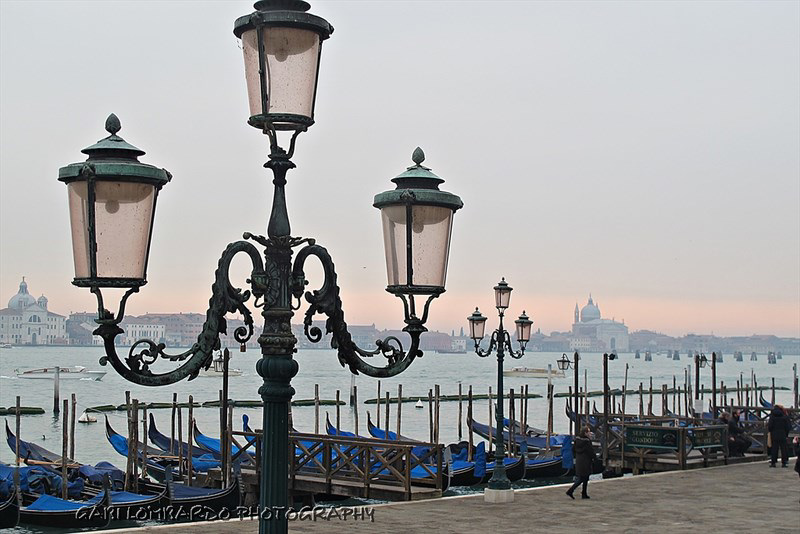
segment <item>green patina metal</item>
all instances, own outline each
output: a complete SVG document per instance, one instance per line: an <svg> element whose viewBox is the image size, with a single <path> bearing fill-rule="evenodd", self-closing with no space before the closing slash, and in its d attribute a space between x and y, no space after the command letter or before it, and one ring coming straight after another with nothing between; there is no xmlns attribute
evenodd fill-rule
<svg viewBox="0 0 800 534"><path fill-rule="evenodd" d="M439 190L439 185L445 181L431 171L431 169L422 165L425 159L425 155L421 148L417 147L413 153L412 161L416 163L391 181L397 184L396 189L380 193L374 197L373 207L380 208L391 205L428 205L446 207L455 211L463 207L463 202L457 195L444 191Z"/></svg>
<svg viewBox="0 0 800 534"><path fill-rule="evenodd" d="M625 446L626 450L642 449L654 449L675 450L679 450L679 431L674 428L664 428L652 426L625 426Z"/></svg>
<svg viewBox="0 0 800 534"><path fill-rule="evenodd" d="M87 181L91 178L98 181L108 180L128 182L147 183L161 187L171 180L171 174L165 169L146 164L138 161L138 157L145 155L144 151L128 143L116 133L122 128L120 122L116 115L112 113L107 117L105 128L111 135L80 151L89 156L85 162L73 163L59 169L59 181L66 183L77 181Z"/></svg>
<svg viewBox="0 0 800 534"><path fill-rule="evenodd" d="M723 425L719 426L694 428L690 433L690 439L692 444L695 449L712 448L720 448L724 447L727 441L727 427Z"/></svg>

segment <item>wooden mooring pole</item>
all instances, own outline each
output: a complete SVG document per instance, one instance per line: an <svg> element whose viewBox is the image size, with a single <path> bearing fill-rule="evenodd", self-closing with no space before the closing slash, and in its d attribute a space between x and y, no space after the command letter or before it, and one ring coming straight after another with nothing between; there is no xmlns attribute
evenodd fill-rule
<svg viewBox="0 0 800 534"><path fill-rule="evenodd" d="M397 439L400 440L401 433L402 403L402 384L398 384L398 390L397 397L398 401L397 406L397 420L396 431Z"/></svg>
<svg viewBox="0 0 800 534"><path fill-rule="evenodd" d="M336 409L335 413L336 421L336 428L339 429L341 424L340 417L340 390L336 389Z"/></svg>
<svg viewBox="0 0 800 534"><path fill-rule="evenodd" d="M76 394L72 392L71 397L70 424L70 431L69 442L70 446L69 451L69 458L74 460L75 456L75 435L76 413L77 403L76 398Z"/></svg>
<svg viewBox="0 0 800 534"><path fill-rule="evenodd" d="M69 404L68 400L64 398L63 405L62 439L61 478L62 476L62 499L68 499L68 491L67 484L68 480L67 471L68 441L68 426Z"/></svg>
<svg viewBox="0 0 800 534"><path fill-rule="evenodd" d="M462 395L462 384L460 380L458 383L458 442L462 441L463 416Z"/></svg>
<svg viewBox="0 0 800 534"><path fill-rule="evenodd" d="M471 429L471 425L473 420L473 400L472 385L470 385L468 389L467 419L468 421L468 461L473 461L473 433Z"/></svg>
<svg viewBox="0 0 800 534"><path fill-rule="evenodd" d="M435 388L434 399L435 403L434 416L434 437L433 444L439 444L440 426L440 385L435 383Z"/></svg>
<svg viewBox="0 0 800 534"><path fill-rule="evenodd" d="M194 419L193 416L193 396L189 395L188 415L187 422L187 440L188 444L187 451L187 486L192 486L193 464L193 455L192 451Z"/></svg>
<svg viewBox="0 0 800 534"><path fill-rule="evenodd" d="M60 395L59 391L60 385L60 367L56 365L55 369L54 380L54 396L53 413L57 415L60 409Z"/></svg>
<svg viewBox="0 0 800 534"><path fill-rule="evenodd" d="M357 392L357 386L354 385L352 391L352 396L354 408L354 432L358 437L359 433L359 412Z"/></svg>
<svg viewBox="0 0 800 534"><path fill-rule="evenodd" d="M16 395L15 427L16 432L15 439L15 462L16 466L20 466L20 444L21 408L21 397Z"/></svg>
<svg viewBox="0 0 800 534"><path fill-rule="evenodd" d="M428 395L428 401L429 423L429 442L434 444L434 422L433 407L434 409L433 402L433 391L429 388Z"/></svg>
<svg viewBox="0 0 800 534"><path fill-rule="evenodd" d="M319 388L319 384L315 384L314 389L314 398L315 420L314 433L319 435L320 429L320 407ZM380 404L380 399L378 399L378 404ZM378 386L378 387L380 391L380 386ZM379 414L379 407L378 412Z"/></svg>
<svg viewBox="0 0 800 534"><path fill-rule="evenodd" d="M170 454L175 455L175 431L176 421L177 399L177 393L173 393L172 402L171 417L170 440Z"/></svg>
<svg viewBox="0 0 800 534"><path fill-rule="evenodd" d="M380 428L381 422L381 416L380 418L381 410L381 403L382 399L381 392L381 381L377 379L377 395L376 400L377 398L376 409L376 424L378 428Z"/></svg>
<svg viewBox="0 0 800 534"><path fill-rule="evenodd" d="M386 438L387 440L389 435L390 421L390 392L386 390L385 395L386 400L385 403L385 422L384 429L386 433Z"/></svg>

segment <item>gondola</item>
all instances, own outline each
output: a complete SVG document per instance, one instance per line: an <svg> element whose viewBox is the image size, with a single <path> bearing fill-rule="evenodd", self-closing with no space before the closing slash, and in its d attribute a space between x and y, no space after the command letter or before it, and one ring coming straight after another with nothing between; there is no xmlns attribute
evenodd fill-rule
<svg viewBox="0 0 800 534"><path fill-rule="evenodd" d="M368 411L367 414L368 431L374 438L395 441L398 439L398 434L389 430L384 430L377 427L372 423L370 414ZM410 438L401 434L399 435L399 439L403 441L414 442L420 442L422 441Z"/></svg>
<svg viewBox="0 0 800 534"><path fill-rule="evenodd" d="M184 458L188 456L189 444L185 442L180 442L176 439L172 439L158 431L152 411L149 415L148 436L151 442L158 448L175 456L180 453ZM193 458L211 454L213 459L220 460L221 456L218 450L215 452L193 445L191 448Z"/></svg>
<svg viewBox="0 0 800 534"><path fill-rule="evenodd" d="M561 476L572 467L571 440L561 440L559 444L555 444L551 436L551 444L555 457L538 454L529 457L528 450L541 451L540 446L545 449L546 438L521 436L515 436L515 442L524 453L518 458L504 458L508 479L513 482L522 478L546 477ZM467 423L468 429L485 439L490 440L496 439L495 429L490 433L488 425L483 425L468 418ZM491 477L495 462L488 462L487 467L487 478L482 482L487 482ZM566 446L570 450L568 458L564 458L561 453L561 449ZM510 438L507 431L503 431L504 442L509 442ZM528 442L536 444L529 449ZM519 460L519 465L516 465L517 460Z"/></svg>
<svg viewBox="0 0 800 534"><path fill-rule="evenodd" d="M204 434L198 429L196 422L194 424L194 438L197 445L201 449L209 453L213 454L215 458L221 458L221 447L220 440ZM236 461L252 463L255 461L255 454L254 450L247 449L246 454L244 453L239 456ZM231 444L231 458L239 452L240 448L235 444Z"/></svg>
<svg viewBox="0 0 800 534"><path fill-rule="evenodd" d="M531 436L514 434L514 442L518 445L525 443L528 451L536 451L547 448L548 441L547 436ZM468 418L467 423L468 429L485 439L491 439L492 441L496 439L497 430ZM568 435L558 434L554 434L550 436L549 444L551 448L561 448L567 442L571 443ZM508 430L503 430L503 438L506 443L509 443L511 439Z"/></svg>
<svg viewBox="0 0 800 534"><path fill-rule="evenodd" d="M101 487L103 476L108 475L110 479L112 489L121 488L124 483L125 473L109 462L100 462L93 466L80 464L70 459L70 463L77 465L78 476L90 484ZM41 462L55 466L61 463L61 456L34 443L20 439L20 457L24 459L26 463L31 464ZM13 453L16 446L16 437L6 422L7 442ZM75 468L69 467L70 479L74 478L71 473Z"/></svg>
<svg viewBox="0 0 800 534"><path fill-rule="evenodd" d="M166 451L139 443L137 453L140 460L144 460L144 452L146 449L147 457L147 471L160 482L164 482L167 477L166 473L177 458L171 455ZM106 417L106 436L109 442L116 451L123 456L127 457L128 453L128 445L127 438L117 433L111 426ZM215 468L220 466L220 462L212 458L210 454L208 457L201 456L192 458L192 467L193 471L202 472L207 472L208 469Z"/></svg>
<svg viewBox="0 0 800 534"><path fill-rule="evenodd" d="M19 519L19 505L17 495L16 488L13 484L9 486L7 492L4 487L0 487L0 495L8 494L8 497L2 502L0 502L0 529L12 528L18 525Z"/></svg>
<svg viewBox="0 0 800 534"><path fill-rule="evenodd" d="M762 392L760 392L759 395L759 401L762 407L766 409L772 409L774 404L770 402L765 399Z"/></svg>
<svg viewBox="0 0 800 534"><path fill-rule="evenodd" d="M572 408L570 403L565 403L565 412L569 420L570 420L574 423L576 421L576 417L575 413ZM600 424L596 417L589 415L589 424L594 427Z"/></svg>
<svg viewBox="0 0 800 534"><path fill-rule="evenodd" d="M58 528L68 530L87 528L100 528L108 526L112 518L110 510L111 500L111 493L107 483L105 483L102 493L91 501L76 501L63 499L49 495L34 496L32 501L19 509L19 523L25 524Z"/></svg>

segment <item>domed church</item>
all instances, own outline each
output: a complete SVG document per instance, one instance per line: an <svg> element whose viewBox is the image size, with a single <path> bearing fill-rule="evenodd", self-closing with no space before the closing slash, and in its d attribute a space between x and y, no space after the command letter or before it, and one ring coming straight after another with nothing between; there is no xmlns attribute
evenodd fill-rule
<svg viewBox="0 0 800 534"><path fill-rule="evenodd" d="M628 329L624 322L620 323L610 319L603 319L599 307L593 300L590 294L586 305L579 310L577 302L574 311L574 322L572 326L572 337L570 343L571 350L600 352L611 351L625 352L629 350L629 344Z"/></svg>
<svg viewBox="0 0 800 534"><path fill-rule="evenodd" d="M43 295L37 299L28 292L28 286L23 277L17 294L11 297L8 303L8 307L0 310L0 343L16 345L38 345L67 344L66 320L64 316L48 311L48 299Z"/></svg>

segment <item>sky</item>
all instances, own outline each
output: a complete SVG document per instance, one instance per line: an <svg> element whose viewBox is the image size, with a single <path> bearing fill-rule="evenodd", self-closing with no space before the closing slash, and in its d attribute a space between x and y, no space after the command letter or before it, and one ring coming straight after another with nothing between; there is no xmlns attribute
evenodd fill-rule
<svg viewBox="0 0 800 534"><path fill-rule="evenodd" d="M514 289L509 316L525 310L543 332L570 330L575 303L584 306L590 292L605 317L625 321L631 330L647 329L675 335L689 334L800 336L800 2L571 2L339 1L313 1L311 12L327 19L336 30L323 47L314 126L300 136L286 190L293 234L317 239L334 257L347 322L401 328L402 303L388 293L379 213L371 204L409 164L415 146L425 150L426 163L466 205L455 216L446 293L432 304L429 329L458 332L476 305L495 324L492 287L504 276ZM234 19L253 10L247 1L54 2L1 0L0 5L0 306L13 296L23 275L33 295L45 294L56 313L96 310L94 295L70 284L74 276L65 185L57 181L59 167L86 159L80 150L105 137L104 120L113 111L122 123L121 137L148 153L140 159L174 174L159 196L146 286L129 300L127 312L205 312L219 254L246 231L265 235L272 194L265 136L246 124L248 113L242 55L232 31ZM245 285L244 260L235 269L234 285ZM311 268L308 278L319 285L321 269Z"/></svg>

